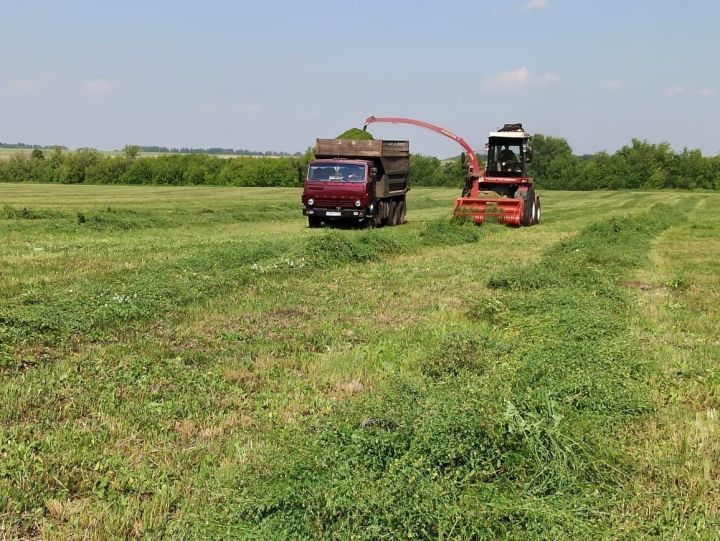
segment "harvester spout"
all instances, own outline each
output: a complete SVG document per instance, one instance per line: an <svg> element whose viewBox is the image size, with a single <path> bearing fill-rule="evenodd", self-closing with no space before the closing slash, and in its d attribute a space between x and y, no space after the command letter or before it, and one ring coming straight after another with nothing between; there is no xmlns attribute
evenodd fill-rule
<svg viewBox="0 0 720 541"><path fill-rule="evenodd" d="M408 124L428 129L451 139L456 142L465 150L470 161L470 175L476 177L481 176L481 169L475 152L465 140L445 128L422 121L408 118L398 117L380 117L370 116L365 120L364 128L365 130L370 123L376 123Z"/></svg>

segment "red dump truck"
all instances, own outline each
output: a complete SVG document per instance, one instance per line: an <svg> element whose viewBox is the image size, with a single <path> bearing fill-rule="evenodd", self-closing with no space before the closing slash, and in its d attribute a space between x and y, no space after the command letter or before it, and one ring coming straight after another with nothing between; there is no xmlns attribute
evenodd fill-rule
<svg viewBox="0 0 720 541"><path fill-rule="evenodd" d="M354 222L361 226L399 225L405 222L406 204L406 194L409 189L409 141L337 139L316 139L315 159L310 162L304 180L304 189L302 194L303 214L308 217L309 228L319 228L323 223Z"/></svg>

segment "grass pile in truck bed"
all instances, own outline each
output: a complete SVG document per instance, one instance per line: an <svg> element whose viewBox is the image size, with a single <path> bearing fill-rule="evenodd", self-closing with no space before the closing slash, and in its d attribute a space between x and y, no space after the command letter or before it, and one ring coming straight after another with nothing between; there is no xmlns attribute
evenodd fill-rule
<svg viewBox="0 0 720 541"><path fill-rule="evenodd" d="M359 128L352 128L347 130L335 138L340 139L363 140L373 140L373 136L369 132Z"/></svg>

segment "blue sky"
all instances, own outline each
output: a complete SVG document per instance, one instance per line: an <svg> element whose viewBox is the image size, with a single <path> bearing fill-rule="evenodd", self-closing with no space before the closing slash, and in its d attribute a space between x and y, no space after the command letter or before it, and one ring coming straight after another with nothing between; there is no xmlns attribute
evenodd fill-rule
<svg viewBox="0 0 720 541"><path fill-rule="evenodd" d="M523 122L529 131L565 137L577 154L616 149L636 137L655 142L667 141L675 148L701 148L706 155L720 153L720 2L709 0L624 0L489 0L483 1L327 0L243 2L117 1L14 2L0 2L0 141L115 149L127 144L266 149L296 152L313 144L315 137L332 137L350 127L359 127L366 116L407 116L446 126L481 151L487 132L506 122ZM446 157L459 151L451 141L409 126L375 125L371 130L377 138L410 138L413 151Z"/></svg>

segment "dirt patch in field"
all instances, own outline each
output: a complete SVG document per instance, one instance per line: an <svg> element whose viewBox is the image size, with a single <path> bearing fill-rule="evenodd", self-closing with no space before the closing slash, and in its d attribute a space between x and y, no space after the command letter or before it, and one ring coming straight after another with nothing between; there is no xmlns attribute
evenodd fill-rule
<svg viewBox="0 0 720 541"><path fill-rule="evenodd" d="M71 517L80 513L83 512L90 502L89 498L82 498L84 499L68 500L49 499L45 503L46 508L50 517L58 522L65 522Z"/></svg>
<svg viewBox="0 0 720 541"><path fill-rule="evenodd" d="M304 320L307 316L306 312L294 309L281 309L274 311L268 312L264 319L272 323L276 326L282 328L294 327L298 325L298 320Z"/></svg>
<svg viewBox="0 0 720 541"><path fill-rule="evenodd" d="M362 392L366 387L360 380L356 379L349 380L335 383L333 387L334 395L346 396L350 396L358 394Z"/></svg>
<svg viewBox="0 0 720 541"><path fill-rule="evenodd" d="M223 375L226 379L238 382L242 384L247 388L254 389L260 386L261 381L259 376L255 373L242 367L238 369L228 369L223 372Z"/></svg>
<svg viewBox="0 0 720 541"><path fill-rule="evenodd" d="M630 281L626 281L623 285L629 288L638 289L644 291L660 290L667 289L666 285L654 283L656 284L635 280Z"/></svg>
<svg viewBox="0 0 720 541"><path fill-rule="evenodd" d="M238 414L230 416L217 424L206 424L202 426L191 420L187 419L181 420L175 423L174 428L181 441L185 442L196 437L207 440L222 436L236 428L247 429L255 426L254 420L249 416L242 414Z"/></svg>
<svg viewBox="0 0 720 541"><path fill-rule="evenodd" d="M311 406L304 404L293 403L285 406L282 410L281 414L284 421L287 425L295 423L301 419L309 416L317 412Z"/></svg>
<svg viewBox="0 0 720 541"><path fill-rule="evenodd" d="M217 425L207 426L202 429L199 433L201 438L206 440L215 438L224 435L228 432L236 428L241 428L245 429L255 426L255 423L252 418L246 415L232 415Z"/></svg>
<svg viewBox="0 0 720 541"><path fill-rule="evenodd" d="M186 441L188 440L197 434L198 430L197 424L194 421L187 419L175 422L174 428L178 435L181 441Z"/></svg>

